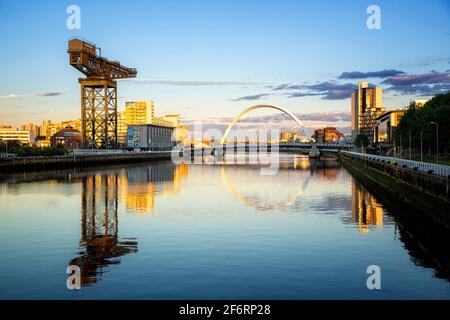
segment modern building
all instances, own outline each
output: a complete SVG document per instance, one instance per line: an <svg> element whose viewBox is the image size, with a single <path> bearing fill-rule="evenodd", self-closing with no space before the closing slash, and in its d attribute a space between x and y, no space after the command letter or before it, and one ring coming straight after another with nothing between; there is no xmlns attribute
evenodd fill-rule
<svg viewBox="0 0 450 320"><path fill-rule="evenodd" d="M82 142L82 135L80 131L70 127L69 127L62 129L55 133L51 138L51 146L55 147L59 144L65 145L64 146L68 149L77 149L81 148Z"/></svg>
<svg viewBox="0 0 450 320"><path fill-rule="evenodd" d="M32 131L22 130L15 128L0 128L0 140L7 141L18 141L24 144L30 144L34 142L35 138L34 134Z"/></svg>
<svg viewBox="0 0 450 320"><path fill-rule="evenodd" d="M127 131L128 125L147 124L152 124L155 117L154 102L152 101L132 101L125 103L125 110L122 112L118 112L118 116L117 119L118 123L117 127L118 133L118 141L119 145L127 145Z"/></svg>
<svg viewBox="0 0 450 320"><path fill-rule="evenodd" d="M319 129L315 130L314 137L315 141L318 143L324 143L335 142L342 138L344 138L344 134L340 132L334 127L325 127L327 128Z"/></svg>
<svg viewBox="0 0 450 320"><path fill-rule="evenodd" d="M387 145L391 145L394 143L395 135L395 131L397 127L405 113L405 110L392 110L384 113L376 118L377 124L374 135L374 139L375 143L382 143Z"/></svg>
<svg viewBox="0 0 450 320"><path fill-rule="evenodd" d="M137 125L128 125L127 134L127 147L130 149L145 151L167 151L172 149L174 144L172 138L174 128L170 126L163 126L151 124L141 124Z"/></svg>
<svg viewBox="0 0 450 320"><path fill-rule="evenodd" d="M358 89L351 93L351 102L352 136L354 140L358 134L366 134L370 142L373 142L374 138L374 131L377 123L375 119L385 111L382 104L382 88L370 87L367 82L358 82Z"/></svg>
<svg viewBox="0 0 450 320"><path fill-rule="evenodd" d="M120 145L127 145L127 130L128 126L132 125L151 124L159 126L170 127L178 127L180 115L168 115L161 118L155 116L155 109L153 101L134 101L130 102L126 102L125 111L118 113L118 141Z"/></svg>

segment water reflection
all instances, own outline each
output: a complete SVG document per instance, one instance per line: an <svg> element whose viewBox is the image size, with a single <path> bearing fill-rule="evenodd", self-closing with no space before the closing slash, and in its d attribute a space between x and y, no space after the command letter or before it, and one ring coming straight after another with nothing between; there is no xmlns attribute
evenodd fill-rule
<svg viewBox="0 0 450 320"><path fill-rule="evenodd" d="M283 274L301 275L293 269L282 269L291 265L311 278L309 289L315 290L323 284L321 275L330 271L329 267L318 260L327 259L342 268L358 263L367 255L367 244L379 249L374 251L373 261L380 261L401 275L413 273L433 289L432 277L420 272L424 268L432 268L435 277L449 280L450 260L447 245L450 241L448 231L426 221L423 215L402 214L395 204L382 200L378 193L350 175L337 161L315 161L302 156L285 155L280 158L279 172L273 176L261 176L257 165L248 164L176 165L171 162L157 162L141 164L44 172L0 175L0 218L19 229L4 230L7 238L11 239L8 250L0 251L2 261L17 259L12 264L24 273L28 271L22 262L31 254L18 230L52 223L42 208L30 208L20 204L27 199L43 199L41 203L52 204L59 219L56 227L63 225L68 231L78 227L81 219L81 237L70 238L64 233L35 231L30 238L38 243L57 243L59 239L68 240L69 252L44 249L35 251L44 260L54 260L56 255L65 255L57 261L81 266L82 285L87 286L97 283L106 272L129 257L130 264L141 266L140 273L150 272L141 280L153 283L160 281L161 287L194 288L203 292L205 298L227 288L228 283L219 275L228 274L237 291L272 279L270 291L279 296L294 282L289 279L283 282ZM122 292L137 290L140 298L159 297L156 287L131 285ZM263 262L268 264L266 279L253 271L252 266L260 265L261 258L273 254L275 258ZM22 225L17 213L8 215L8 211L15 207L29 210L31 214L24 215ZM210 285L198 286L204 274L209 274L207 280L218 284L212 293ZM355 288L345 286L361 270L357 269L342 284L342 291L347 293ZM23 288L20 278L16 276L8 288ZM111 273L108 279L124 276L121 272ZM180 275L191 275L192 283L181 277L174 279ZM405 286L405 278L399 277L398 286ZM299 287L291 292L298 292L306 282L299 282ZM149 270L160 270L155 278ZM239 280L241 275L252 283ZM273 211L277 215L261 215ZM235 270L225 261L232 261ZM77 203L70 202L75 194ZM324 255L316 259L316 252ZM186 261L180 267L177 261ZM53 287L62 286L58 281ZM311 247L317 250L310 254ZM239 212L235 216L228 212ZM297 297L294 293L287 298Z"/></svg>
<svg viewBox="0 0 450 320"><path fill-rule="evenodd" d="M180 184L182 179L186 178L189 172L189 168L187 164L176 165L171 162L162 162L149 166L130 168L126 170L126 179L123 179L122 190L124 195L127 212L143 213L152 214L155 206L155 194L161 194L172 195L179 194L180 190Z"/></svg>
<svg viewBox="0 0 450 320"><path fill-rule="evenodd" d="M119 175L115 173L97 174L82 178L81 219L81 236L80 245L83 251L80 252L78 257L71 260L69 264L79 266L81 271L81 284L85 286L95 283L102 275L106 266L120 263L119 257L137 251L137 241L130 239L119 240L118 201L118 197L119 189L118 185Z"/></svg>
<svg viewBox="0 0 450 320"><path fill-rule="evenodd" d="M258 165L248 166L250 165L237 165L224 162L220 165L221 176L225 185L230 193L238 200L248 207L251 207L259 211L270 212L283 212L298 201L304 193L312 179L316 179L335 180L341 169L336 160L316 160L303 156L297 156L293 158L281 158L279 165L279 172L275 175L262 176L257 173ZM274 189L267 188L269 185L273 187L282 180L282 192L280 192L280 199L270 201L266 195L260 195L262 189L268 190L274 194ZM240 191L239 187L251 185L252 180L255 180L255 189L248 192ZM294 186L293 190L289 190L289 186Z"/></svg>
<svg viewBox="0 0 450 320"><path fill-rule="evenodd" d="M352 178L352 221L358 225L358 229L360 233L366 234L369 232L369 228L371 225L381 227L384 225L383 218L383 209L382 205L378 202L376 198Z"/></svg>

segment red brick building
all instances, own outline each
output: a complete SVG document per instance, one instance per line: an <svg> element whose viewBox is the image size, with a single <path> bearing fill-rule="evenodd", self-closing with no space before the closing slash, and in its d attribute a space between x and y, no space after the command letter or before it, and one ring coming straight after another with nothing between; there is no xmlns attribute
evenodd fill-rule
<svg viewBox="0 0 450 320"><path fill-rule="evenodd" d="M77 149L81 147L82 138L81 133L81 132L71 127L67 127L63 129L58 131L52 136L50 140L53 147L57 146L58 144L62 144L68 149Z"/></svg>
<svg viewBox="0 0 450 320"><path fill-rule="evenodd" d="M344 134L340 132L334 127L325 127L327 128L319 129L315 130L314 136L313 137L317 143L324 143L335 142L340 139L344 137Z"/></svg>

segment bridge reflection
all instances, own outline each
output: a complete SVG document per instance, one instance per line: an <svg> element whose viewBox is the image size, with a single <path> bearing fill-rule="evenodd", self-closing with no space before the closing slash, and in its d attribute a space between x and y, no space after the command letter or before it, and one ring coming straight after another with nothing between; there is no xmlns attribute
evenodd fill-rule
<svg viewBox="0 0 450 320"><path fill-rule="evenodd" d="M228 190L235 198L248 207L252 207L257 210L267 212L282 211L287 209L298 201L304 193L312 179L319 179L332 180L336 179L341 168L337 161L333 160L329 160L325 161L312 159L302 156L297 156L293 158L280 158L278 172L277 176L262 176L255 173L254 169L258 169L261 165L255 164L238 165L225 161L220 165L221 175L224 183ZM281 195L280 193L281 200L269 200L267 194L259 194L262 185L273 187L266 188L271 194L275 192L274 187L281 179L283 182ZM255 190L248 191L238 190L253 182L256 187ZM289 186L293 186L292 190L288 190ZM240 183L234 180L241 180Z"/></svg>

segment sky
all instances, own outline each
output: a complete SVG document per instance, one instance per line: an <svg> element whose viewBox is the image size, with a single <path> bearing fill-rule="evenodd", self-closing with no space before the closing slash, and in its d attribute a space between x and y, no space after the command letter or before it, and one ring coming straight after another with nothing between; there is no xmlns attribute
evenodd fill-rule
<svg viewBox="0 0 450 320"><path fill-rule="evenodd" d="M224 125L241 111L255 104L269 104L283 107L300 116L308 128L332 125L348 131L350 116L350 95L360 79L384 88L383 105L389 109L402 107L411 100L425 98L450 89L450 0L417 1L413 0L379 1L348 0L290 1L286 0L224 1L102 1L34 1L0 0L0 34L2 46L0 53L0 124L18 125L30 122L39 123L48 118L54 121L80 118L80 88L77 80L83 75L68 64L67 41L76 36L101 46L103 56L138 70L137 79L119 80L118 97L118 110L124 110L125 101L154 100L157 114L179 113L186 123L202 119L207 123ZM81 28L73 30L66 28L67 8L76 4L81 10ZM379 5L381 29L368 29L368 5ZM261 111L261 116L269 115L274 111Z"/></svg>

